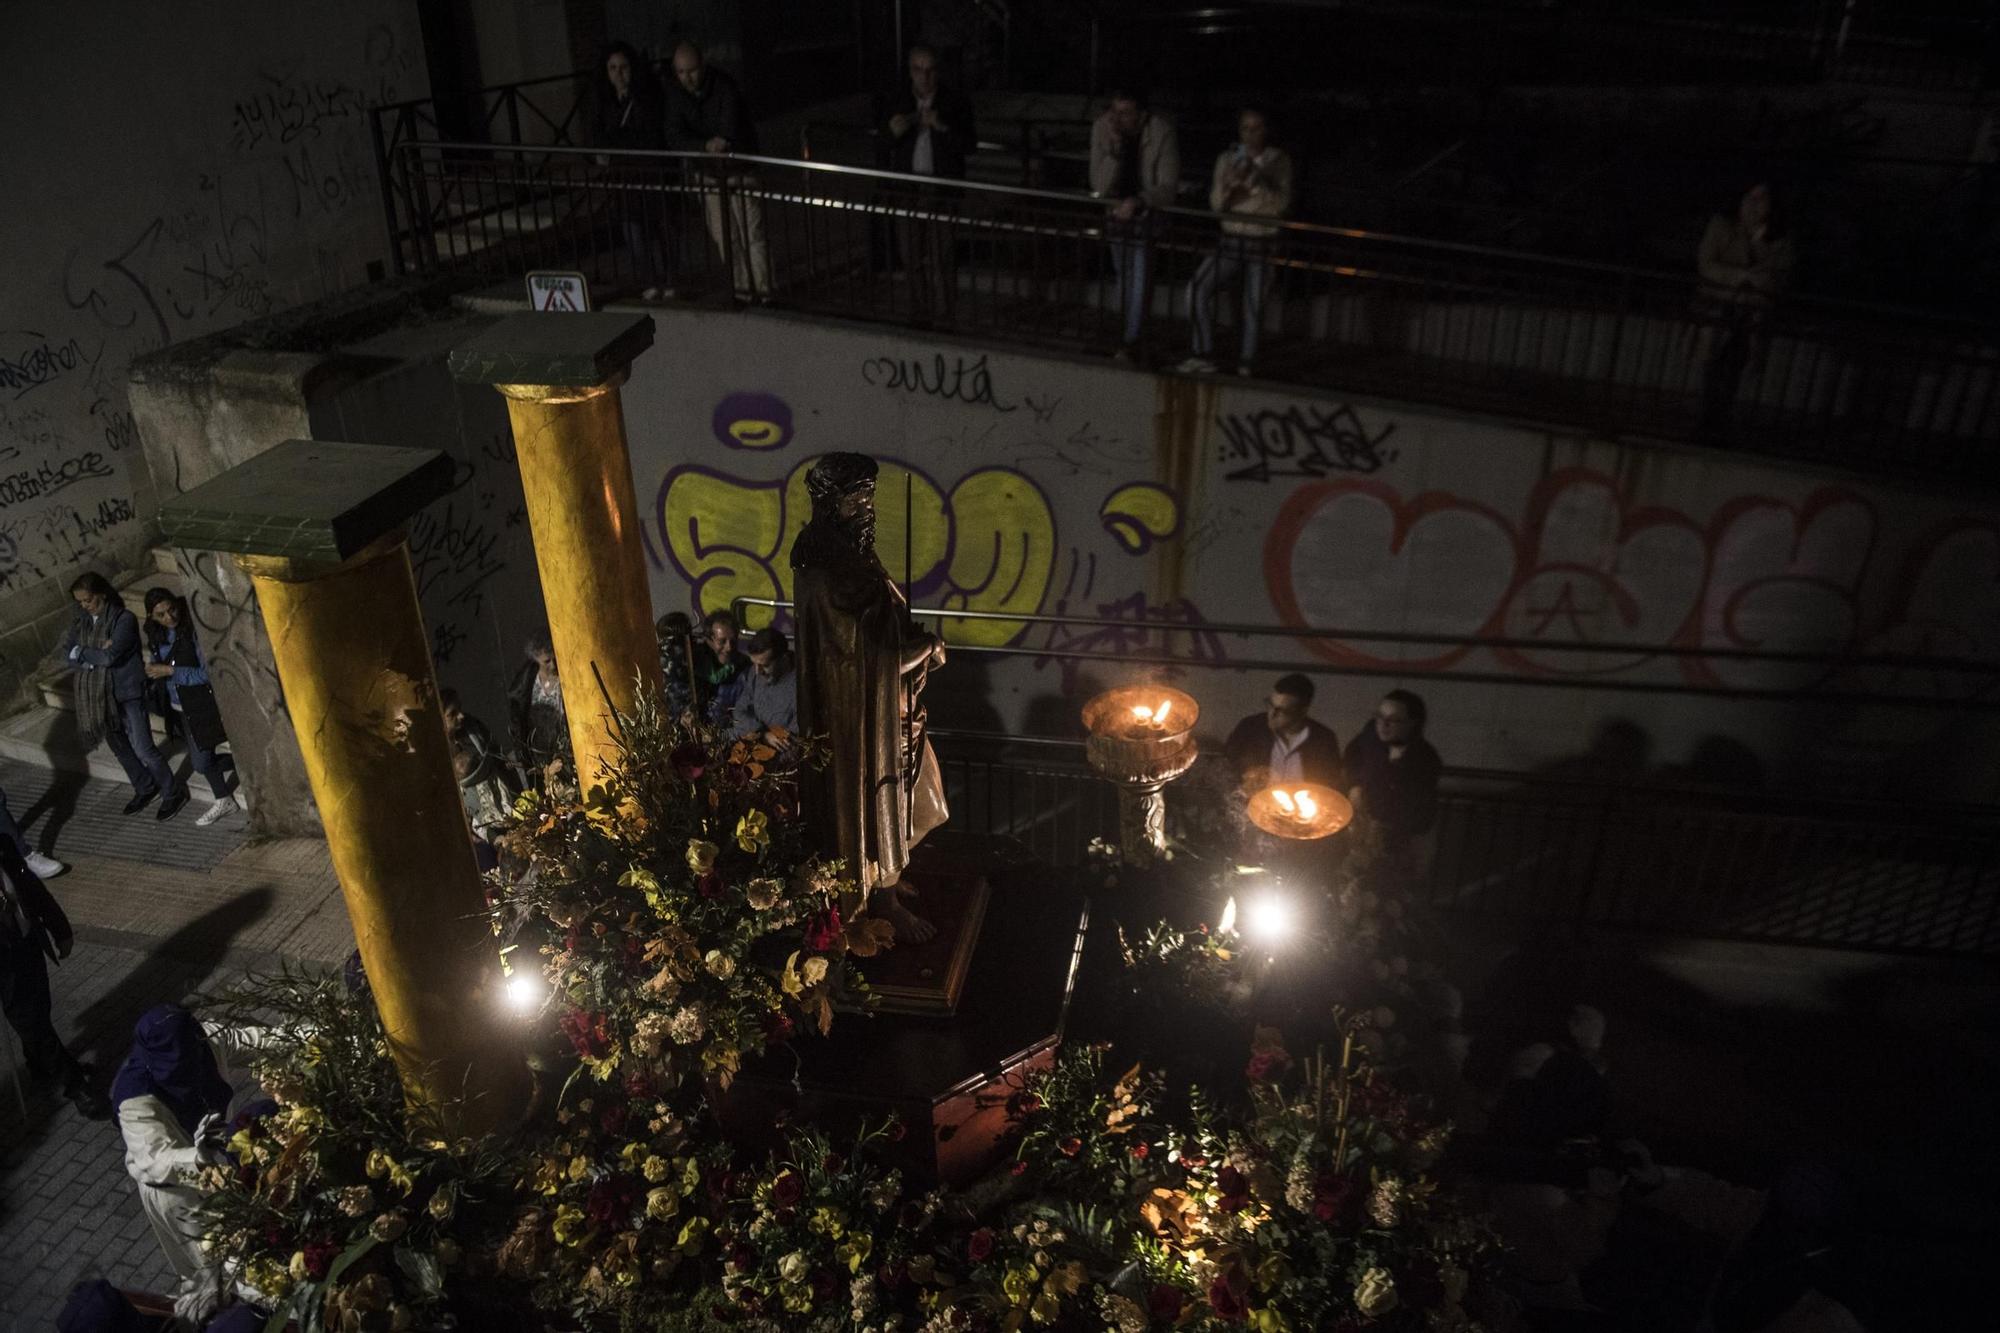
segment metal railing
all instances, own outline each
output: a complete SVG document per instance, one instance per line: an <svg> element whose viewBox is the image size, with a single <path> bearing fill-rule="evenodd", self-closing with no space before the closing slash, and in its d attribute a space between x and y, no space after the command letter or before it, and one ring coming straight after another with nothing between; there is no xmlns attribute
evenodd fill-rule
<svg viewBox="0 0 2000 1333"><path fill-rule="evenodd" d="M1448 768L1441 785L1436 823L1421 842L1420 896L1429 907L1449 915L1519 924L1556 924L1783 944L1929 954L2000 954L2000 813L1988 808L1842 801L1679 786ZM1116 792L1083 763L1080 743L934 731L954 826L1015 837L1053 867L1078 867L1091 838L1117 838ZM1189 775L1168 792L1169 831L1174 833L1192 813L1190 803L1215 798L1228 784Z"/></svg>
<svg viewBox="0 0 2000 1333"><path fill-rule="evenodd" d="M1311 224L1285 222L1233 252L1266 279L1257 372L1267 378L1513 416L1611 434L1627 432L1733 446L1861 468L1989 481L2000 475L2000 330L1993 323L1796 296L1761 310L1697 304L1692 276ZM540 267L580 268L611 289L689 286L822 314L934 326L1004 342L1089 351L1116 349L1127 322L1120 270L1148 331L1163 344L1185 348L1192 284L1224 242L1219 223L1248 221L1195 210L1158 209L1136 228L1113 227L1101 202L1073 195L774 158L408 143L392 154L393 243L400 265L500 280ZM1219 343L1234 346L1232 290L1218 283ZM1320 460L1325 471L1371 470L1361 458Z"/></svg>

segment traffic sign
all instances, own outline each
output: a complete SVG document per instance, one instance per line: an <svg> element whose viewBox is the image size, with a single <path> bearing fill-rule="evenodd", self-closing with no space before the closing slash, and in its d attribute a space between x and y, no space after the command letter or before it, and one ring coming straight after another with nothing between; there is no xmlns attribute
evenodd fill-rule
<svg viewBox="0 0 2000 1333"><path fill-rule="evenodd" d="M534 271L527 274L528 292L531 308L538 312L549 311L563 313L584 312L590 310L586 278L581 272L563 271Z"/></svg>

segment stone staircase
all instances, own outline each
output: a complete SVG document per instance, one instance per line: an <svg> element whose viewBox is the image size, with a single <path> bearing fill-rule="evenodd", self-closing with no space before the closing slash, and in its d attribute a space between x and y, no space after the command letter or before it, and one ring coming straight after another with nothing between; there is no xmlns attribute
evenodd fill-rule
<svg viewBox="0 0 2000 1333"><path fill-rule="evenodd" d="M84 754L74 724L73 672L52 668L36 682L30 707L0 721L0 756L61 772L79 773L120 783L126 781L124 771L109 747L102 744ZM172 547L154 547L148 563L118 579L118 595L135 614L142 617L145 591L157 585L185 595L185 586ZM189 774L185 748L177 738L169 740L164 718L153 717L153 738L177 773L186 775L197 798L208 792L208 784L197 775Z"/></svg>

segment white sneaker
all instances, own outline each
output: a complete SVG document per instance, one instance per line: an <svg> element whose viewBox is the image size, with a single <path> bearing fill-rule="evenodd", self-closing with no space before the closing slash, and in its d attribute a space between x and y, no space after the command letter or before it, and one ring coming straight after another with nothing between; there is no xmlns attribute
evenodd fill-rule
<svg viewBox="0 0 2000 1333"><path fill-rule="evenodd" d="M196 821L197 826L208 827L235 809L235 802L227 798L214 800L211 805Z"/></svg>
<svg viewBox="0 0 2000 1333"><path fill-rule="evenodd" d="M55 877L65 872L67 867L64 863L30 850L24 858L27 867L37 878L45 880Z"/></svg>
<svg viewBox="0 0 2000 1333"><path fill-rule="evenodd" d="M1200 356L1190 356L1175 367L1176 372L1182 374L1212 374L1216 372L1217 368L1213 362Z"/></svg>

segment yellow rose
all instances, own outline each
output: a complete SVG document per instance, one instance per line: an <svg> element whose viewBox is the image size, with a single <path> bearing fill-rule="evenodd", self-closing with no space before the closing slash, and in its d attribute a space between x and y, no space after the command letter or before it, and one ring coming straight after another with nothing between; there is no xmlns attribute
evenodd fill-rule
<svg viewBox="0 0 2000 1333"><path fill-rule="evenodd" d="M581 1155L573 1156L568 1165L567 1174L569 1179L573 1182L580 1182L589 1174L589 1163L587 1158Z"/></svg>
<svg viewBox="0 0 2000 1333"><path fill-rule="evenodd" d="M828 961L822 956L814 956L805 961L801 970L801 978L804 986L808 988L817 985L825 979L828 971Z"/></svg>
<svg viewBox="0 0 2000 1333"><path fill-rule="evenodd" d="M372 1178L380 1178L386 1175L390 1168L390 1159L386 1153L380 1149L371 1149L366 1156L365 1165L366 1174Z"/></svg>
<svg viewBox="0 0 2000 1333"><path fill-rule="evenodd" d="M686 853L687 863L692 871L698 875L705 875L714 868L719 851L717 845L704 840L694 839L689 841Z"/></svg>
<svg viewBox="0 0 2000 1333"><path fill-rule="evenodd" d="M794 1251L781 1258L779 1271L781 1279L787 1283L798 1283L803 1281L807 1275L808 1261L802 1251Z"/></svg>
<svg viewBox="0 0 2000 1333"><path fill-rule="evenodd" d="M836 1259L844 1263L850 1273L858 1273L869 1257L872 1250L872 1237L866 1233L856 1232L851 1235L846 1242L836 1248Z"/></svg>
<svg viewBox="0 0 2000 1333"><path fill-rule="evenodd" d="M679 1196L671 1187L659 1187L648 1191L646 1198L646 1215L656 1221L666 1221L676 1216L679 1210Z"/></svg>
<svg viewBox="0 0 2000 1333"><path fill-rule="evenodd" d="M1355 1286L1354 1299L1357 1309L1364 1315L1372 1318L1393 1310L1399 1301L1392 1274L1386 1268L1372 1267L1365 1271Z"/></svg>
<svg viewBox="0 0 2000 1333"><path fill-rule="evenodd" d="M1290 1333L1290 1326L1280 1311L1272 1306L1247 1311L1247 1323L1257 1333Z"/></svg>
<svg viewBox="0 0 2000 1333"><path fill-rule="evenodd" d="M1003 1277L1003 1291L1010 1301L1017 1304L1027 1301L1037 1286L1037 1274L1032 1267L1018 1267L1007 1270Z"/></svg>
<svg viewBox="0 0 2000 1333"><path fill-rule="evenodd" d="M586 1230L583 1210L578 1206L566 1204L558 1208L552 1224L552 1233L559 1244L572 1247L580 1243L585 1236Z"/></svg>
<svg viewBox="0 0 2000 1333"><path fill-rule="evenodd" d="M736 966L734 960L718 949L711 949L703 958L704 966L709 973L718 979L726 980L732 976Z"/></svg>
<svg viewBox="0 0 2000 1333"><path fill-rule="evenodd" d="M666 1179L670 1170L669 1160L658 1155L646 1158L641 1169L642 1174L648 1182L658 1184Z"/></svg>
<svg viewBox="0 0 2000 1333"><path fill-rule="evenodd" d="M768 818L762 810L752 810L740 818L735 831L735 838L739 847L746 853L757 854L769 847Z"/></svg>

